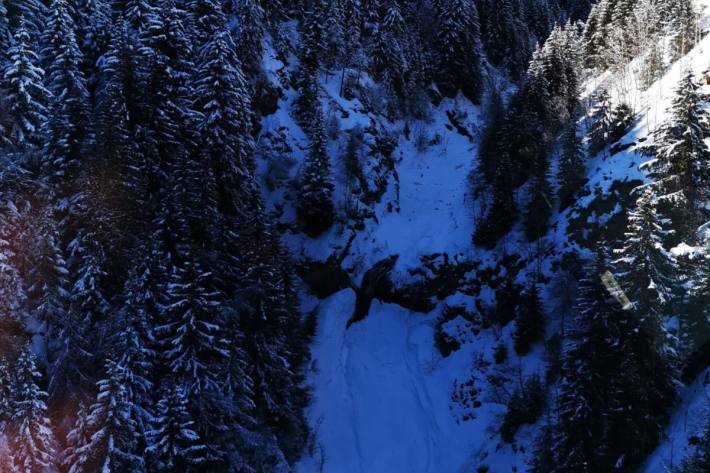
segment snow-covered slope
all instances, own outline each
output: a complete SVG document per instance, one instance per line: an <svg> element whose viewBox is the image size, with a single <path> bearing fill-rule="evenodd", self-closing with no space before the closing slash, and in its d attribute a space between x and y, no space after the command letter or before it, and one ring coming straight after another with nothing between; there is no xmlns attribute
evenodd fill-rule
<svg viewBox="0 0 710 473"><path fill-rule="evenodd" d="M489 304L492 292L485 284L479 290L448 293L429 314L416 313L396 305L374 302L367 318L346 328L355 308L356 293L348 288L319 301L303 292L303 309L316 311L318 323L308 381L314 392L308 415L314 432L310 450L295 469L298 473L434 473L525 471L540 424L522 427L512 445L500 440L499 429L509 396L526 374L544 374L543 348L539 345L520 359L512 349L513 323L502 329L478 326L460 317L446 325L465 343L448 357L442 357L434 343L435 322L447 307L460 306L473 310L477 302ZM430 119L417 122L390 122L373 108L340 97L338 75L323 79L324 107L341 132L329 144L337 186L336 201L343 207L345 174L342 158L345 132L357 126L381 129L395 138L394 165L381 200L372 206L373 216L364 220L363 228L352 228L345 218L328 233L314 241L294 232L285 239L296 257L323 261L334 252L348 250L343 262L355 286L375 263L394 254L399 256L392 278L403 283L412 278L409 270L422 267L421 257L444 252L453 261L475 261L479 270L503 275L496 263L503 254L520 254L522 269L518 276L521 282L527 273L540 269L554 280L553 263L579 243L570 237L571 227L581 221L603 227L613 216L625 210L620 202L598 210L599 201L628 191L646 178L638 167L644 159L634 150L663 119L677 81L687 66L699 74L710 67L710 36L706 36L688 55L672 65L662 79L645 91L629 95L615 87L615 79L607 75L588 81L585 94L589 96L600 86L609 87L614 100L631 100L640 118L621 143L634 145L610 156L596 156L588 161L589 191L575 206L553 216L549 233L541 245L528 243L518 228L494 252L478 250L470 243L480 203L471 196L470 172L475 168L476 146L486 112L461 98L445 100L432 110ZM660 472L683 457L690 435L697 433L703 421L708 392L700 380L682 390L682 399L668 428L667 438L650 458L643 472ZM308 143L291 116L294 91L285 86L277 112L264 120L262 136L283 134L293 153L284 173L290 178L297 177ZM282 224L294 220L288 192L280 191L268 195L270 207L278 211ZM282 84L287 68L269 50L266 63L273 82ZM505 361L496 364L493 352L504 344L510 353ZM551 328L561 315L546 298ZM428 145L423 149L415 145L415 134L426 133ZM265 158L259 164L264 174L270 173L274 163Z"/></svg>

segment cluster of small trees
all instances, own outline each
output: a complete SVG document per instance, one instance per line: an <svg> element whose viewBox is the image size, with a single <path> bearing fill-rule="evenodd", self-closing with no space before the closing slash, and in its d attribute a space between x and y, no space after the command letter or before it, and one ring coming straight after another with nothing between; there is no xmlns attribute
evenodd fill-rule
<svg viewBox="0 0 710 473"><path fill-rule="evenodd" d="M629 211L627 231L623 242L610 259L605 253L605 244L601 242L598 256L585 270L586 277L581 281L574 319L562 356L562 377L557 404L548 429L542 439L532 471L549 472L606 471L632 471L658 443L669 411L676 398L674 379L684 357L707 342L710 299L707 288L710 248L698 228L710 218L705 204L710 196L710 154L704 139L708 132L708 123L701 110L702 99L694 74L688 71L679 83L667 122L655 132L654 143L648 151L654 156L644 167L652 178L650 183L636 190L639 196L635 208ZM705 450L701 449L696 456L686 461L683 471L691 471L703 465ZM620 287L610 287L601 276L611 269ZM666 328L671 317L679 320L679 330L669 332ZM627 307L613 296L620 289L628 300ZM693 251L671 252L669 248L679 246Z"/></svg>
<svg viewBox="0 0 710 473"><path fill-rule="evenodd" d="M554 197L549 184L549 156L560 132L565 131L565 146L560 168L561 198L567 201L581 183L579 164L584 152L581 141L577 136L578 101L581 65L580 38L576 27L569 24L565 27L555 27L544 45L536 51L518 92L512 99L506 111L500 113L491 123L479 152L479 167L491 188L492 202L486 214L477 226L473 241L480 246L491 247L512 228L518 214L515 190L525 182L529 183L528 189L526 234L530 240L535 240L546 233L548 217L552 214Z"/></svg>
<svg viewBox="0 0 710 473"><path fill-rule="evenodd" d="M300 374L308 339L301 323L289 260L263 211L254 172L250 79L258 73L263 35L275 2L244 1L226 5L241 20L233 29L220 1L131 0L123 2L54 0L50 3L0 0L0 131L1 187L0 318L4 334L15 334L3 364L1 404L4 430L13 445L0 461L1 471L39 472L46 467L74 472L275 471L297 458L309 431L302 414L308 398ZM24 342L34 336L35 357Z"/></svg>

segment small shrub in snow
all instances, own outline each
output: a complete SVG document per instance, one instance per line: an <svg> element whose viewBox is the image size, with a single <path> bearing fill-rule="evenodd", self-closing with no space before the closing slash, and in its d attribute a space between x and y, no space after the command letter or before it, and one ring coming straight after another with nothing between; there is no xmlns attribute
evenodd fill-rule
<svg viewBox="0 0 710 473"><path fill-rule="evenodd" d="M507 358L508 352L507 346L502 342L495 346L494 353L494 360L497 364L501 364L505 362Z"/></svg>
<svg viewBox="0 0 710 473"><path fill-rule="evenodd" d="M525 424L532 424L542 415L545 405L545 388L538 375L534 375L526 379L522 387L517 389L511 398L501 428L501 436L503 440L509 443L513 443L515 435L520 427Z"/></svg>

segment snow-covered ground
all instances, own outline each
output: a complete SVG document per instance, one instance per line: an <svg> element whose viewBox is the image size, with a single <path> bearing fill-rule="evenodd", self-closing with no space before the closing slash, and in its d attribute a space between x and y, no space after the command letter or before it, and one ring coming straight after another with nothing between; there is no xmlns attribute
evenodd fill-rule
<svg viewBox="0 0 710 473"><path fill-rule="evenodd" d="M526 457L522 452L516 455L510 445L500 445L493 427L505 410L505 405L484 399L481 408L465 407L452 401L454 382L468 380L476 357L481 354L490 361L491 354L488 348L496 341L491 333L487 333L443 360L433 345L433 315L413 314L397 306L375 302L368 318L345 331L345 325L351 315L355 297L353 290L344 290L320 304L320 323L313 347L314 364L313 371L314 401L309 413L314 425L316 439L315 454L299 463L297 471L303 473L323 472L334 473L405 472L410 473L470 472L483 465L491 466L493 471L524 471ZM482 372L473 385L485 391L486 382ZM521 433L522 442L531 440L525 429ZM474 418L464 422L467 413Z"/></svg>

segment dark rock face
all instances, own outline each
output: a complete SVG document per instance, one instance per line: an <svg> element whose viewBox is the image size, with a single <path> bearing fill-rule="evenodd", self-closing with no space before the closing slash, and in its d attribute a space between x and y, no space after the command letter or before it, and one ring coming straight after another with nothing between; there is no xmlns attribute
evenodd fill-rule
<svg viewBox="0 0 710 473"><path fill-rule="evenodd" d="M308 261L300 264L296 270L298 275L308 287L313 294L320 299L326 298L346 288L352 287L352 283L350 277L346 271L340 267L337 261L333 259L329 259L323 262L317 261Z"/></svg>
<svg viewBox="0 0 710 473"><path fill-rule="evenodd" d="M710 341L701 346L687 358L683 365L681 372L681 379L684 383L689 384L709 366L710 366ZM703 384L708 384L708 374L706 374Z"/></svg>
<svg viewBox="0 0 710 473"><path fill-rule="evenodd" d="M409 272L411 276L419 277L416 281L409 284L399 285L394 284L391 278L391 272L398 259L398 255L394 255L378 262L369 270L365 274L357 294L355 310L353 315L348 323L348 327L353 324L366 318L369 312L373 299L386 303L395 304L413 312L428 313L435 308L434 298L442 300L459 290L467 272L473 269L477 266L469 263L454 263L449 260L448 255L443 254L422 257L423 267Z"/></svg>
<svg viewBox="0 0 710 473"><path fill-rule="evenodd" d="M347 325L348 328L354 323L362 320L368 315L373 299L377 297L379 299L391 291L392 285L391 280L389 275L398 259L398 255L394 255L377 263L369 270L364 275L359 289L356 289L357 294L354 313Z"/></svg>
<svg viewBox="0 0 710 473"><path fill-rule="evenodd" d="M261 117L269 116L277 112L279 99L283 96L282 90L273 84L264 82L266 83L260 83L252 102L254 109Z"/></svg>

